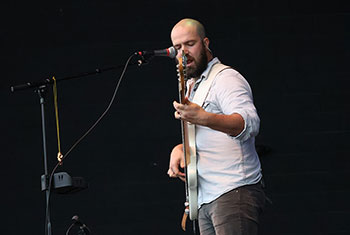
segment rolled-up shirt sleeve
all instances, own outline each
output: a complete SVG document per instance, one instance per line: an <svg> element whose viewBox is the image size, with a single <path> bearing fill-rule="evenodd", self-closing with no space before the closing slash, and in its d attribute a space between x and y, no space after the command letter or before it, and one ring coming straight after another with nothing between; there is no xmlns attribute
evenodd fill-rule
<svg viewBox="0 0 350 235"><path fill-rule="evenodd" d="M253 97L252 92L250 86L244 77L240 73L233 69L225 69L217 75L212 86L215 96L215 102L218 106L222 113L222 114L229 115L236 113L241 115L244 120L244 127L243 131L236 136L231 137L241 141L245 141L251 137L257 135L259 131L260 120L253 102Z"/></svg>

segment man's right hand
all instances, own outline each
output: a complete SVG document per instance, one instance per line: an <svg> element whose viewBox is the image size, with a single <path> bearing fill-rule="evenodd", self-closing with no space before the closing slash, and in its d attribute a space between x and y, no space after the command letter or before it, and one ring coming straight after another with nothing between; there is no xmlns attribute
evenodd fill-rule
<svg viewBox="0 0 350 235"><path fill-rule="evenodd" d="M176 146L175 146L172 151L170 156L169 169L167 173L168 173L169 177L175 178L177 177L183 181L185 181L185 172L184 174L181 170L180 172L180 168L183 169L184 167L184 159L183 146L184 145L180 144Z"/></svg>

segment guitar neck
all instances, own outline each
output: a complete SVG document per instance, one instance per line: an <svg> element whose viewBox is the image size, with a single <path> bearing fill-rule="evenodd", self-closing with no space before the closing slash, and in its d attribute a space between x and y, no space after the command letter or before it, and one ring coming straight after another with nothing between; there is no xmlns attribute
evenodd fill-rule
<svg viewBox="0 0 350 235"><path fill-rule="evenodd" d="M186 194L186 201L188 202L190 219L193 220L197 218L198 209L197 206L197 180L196 157L195 134L195 126L181 119L181 126L183 147L184 159L184 172L186 176L185 186ZM179 78L179 97L180 103L185 104L186 102L185 92L186 90L185 84L186 78L185 68L187 59L183 52L182 56L179 60L178 66Z"/></svg>

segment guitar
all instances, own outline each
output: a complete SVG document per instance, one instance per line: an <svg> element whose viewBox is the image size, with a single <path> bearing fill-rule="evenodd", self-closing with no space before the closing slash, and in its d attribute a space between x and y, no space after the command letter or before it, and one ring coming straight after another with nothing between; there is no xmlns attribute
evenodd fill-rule
<svg viewBox="0 0 350 235"><path fill-rule="evenodd" d="M185 207L186 205L185 213L189 214L190 220L196 220L198 216L198 210L197 169L196 143L195 142L195 125L185 121L181 120L182 140L183 144L184 160L185 163L184 172L186 176L185 185L186 196L186 200ZM179 91L179 97L180 103L185 104L185 83L187 79L186 74L186 70L187 58L183 52L182 55L178 60L178 69Z"/></svg>

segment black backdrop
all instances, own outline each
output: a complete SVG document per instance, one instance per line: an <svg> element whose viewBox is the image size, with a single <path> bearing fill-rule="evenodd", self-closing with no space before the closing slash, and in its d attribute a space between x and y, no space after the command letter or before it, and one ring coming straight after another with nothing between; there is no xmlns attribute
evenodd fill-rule
<svg viewBox="0 0 350 235"><path fill-rule="evenodd" d="M350 234L349 148L348 141L350 136L349 111L349 8L341 1L226 1L114 1L73 0L69 1L23 1L2 3L2 30L1 125L1 225L1 234L44 234L45 196L40 190L40 177L43 173L43 162L39 98L32 90L10 94L10 86L53 76L63 77L102 68L124 64L129 55L138 50L167 48L171 43L169 36L172 27L180 18L191 17L200 20L206 27L212 51L223 63L231 65L241 72L252 86L256 106L261 118L261 127L257 142L260 152L268 195L274 203L266 208L261 227L261 234ZM58 170L67 172L73 176L83 176L89 183L89 189L73 195L51 195L53 234L65 234L73 215L79 215L95 234L182 234L179 225L183 210L184 190L181 181L168 179L166 174L170 149L181 140L179 123L173 119L172 101L177 99L177 82L174 61L166 58L156 58L144 67L129 67L111 110L97 127L74 150ZM61 140L63 154L90 127L108 105L121 71L117 70L93 76L58 83L58 94ZM47 97L46 109L49 164L50 171L56 162L57 145L52 92L50 87Z"/></svg>

